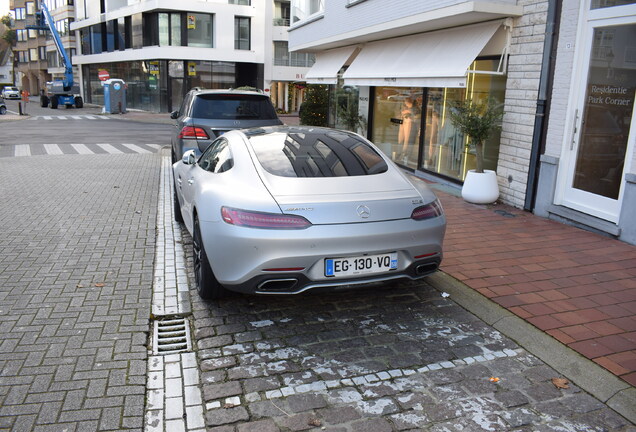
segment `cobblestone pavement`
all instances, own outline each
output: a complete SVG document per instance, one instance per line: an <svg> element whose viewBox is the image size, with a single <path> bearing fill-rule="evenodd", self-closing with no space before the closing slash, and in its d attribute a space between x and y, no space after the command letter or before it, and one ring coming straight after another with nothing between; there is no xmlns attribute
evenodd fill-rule
<svg viewBox="0 0 636 432"><path fill-rule="evenodd" d="M159 155L79 155L60 158L36 157L0 160L0 217L2 233L0 237L0 431L50 431L143 430L146 391L147 353L158 192Z"/></svg>
<svg viewBox="0 0 636 432"><path fill-rule="evenodd" d="M347 431L552 431L635 431L632 424L572 384L561 390L551 382L559 374L445 297L425 282L397 284L387 289L369 289L355 292L307 295L295 297L256 297L238 296L213 304L193 301L195 333L200 365L208 431L225 432L308 430Z"/></svg>

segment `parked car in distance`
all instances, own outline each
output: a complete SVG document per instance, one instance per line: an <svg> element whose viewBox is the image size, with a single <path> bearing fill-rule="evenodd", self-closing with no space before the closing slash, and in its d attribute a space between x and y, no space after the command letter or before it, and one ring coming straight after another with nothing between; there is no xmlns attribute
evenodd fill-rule
<svg viewBox="0 0 636 432"><path fill-rule="evenodd" d="M187 150L182 159L172 165L175 184L175 218L183 222L193 238L194 273L198 293L204 300L223 297L227 290L256 294L295 294L312 289L341 289L402 279L415 280L435 272L441 263L446 221L440 202L424 181L404 172L370 142L355 133L325 128L278 126L230 131L218 138L197 159L195 150Z"/></svg>
<svg viewBox="0 0 636 432"><path fill-rule="evenodd" d="M1 94L4 99L20 99L20 92L18 88L14 86L5 86L2 90Z"/></svg>
<svg viewBox="0 0 636 432"><path fill-rule="evenodd" d="M255 91L233 90L210 90L195 88L188 92L178 110L171 113L171 118L176 120L175 129L171 138L173 163L180 159L187 150L194 150L198 157L215 138L230 130L245 128L276 125L282 125L271 102L270 98L266 94Z"/></svg>
<svg viewBox="0 0 636 432"><path fill-rule="evenodd" d="M7 110L7 108L5 102L2 100L0 100L0 115L2 115L6 114Z"/></svg>

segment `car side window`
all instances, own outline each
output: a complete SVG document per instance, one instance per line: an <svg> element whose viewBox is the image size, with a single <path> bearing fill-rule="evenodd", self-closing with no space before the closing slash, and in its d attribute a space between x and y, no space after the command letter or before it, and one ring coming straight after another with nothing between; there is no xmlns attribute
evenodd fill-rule
<svg viewBox="0 0 636 432"><path fill-rule="evenodd" d="M179 115L180 117L185 115L187 110L188 105L191 98L191 93L188 93L182 102L180 107L179 110Z"/></svg>
<svg viewBox="0 0 636 432"><path fill-rule="evenodd" d="M229 145L226 139L222 138L219 138L210 145L200 157L198 163L199 167L209 172L220 173L227 171L233 167L233 160Z"/></svg>

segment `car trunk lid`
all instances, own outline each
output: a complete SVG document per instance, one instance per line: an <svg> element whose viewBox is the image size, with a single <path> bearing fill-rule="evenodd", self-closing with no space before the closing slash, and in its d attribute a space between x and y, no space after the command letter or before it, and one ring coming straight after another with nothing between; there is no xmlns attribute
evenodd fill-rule
<svg viewBox="0 0 636 432"><path fill-rule="evenodd" d="M373 176L318 178L285 178L265 174L264 182L283 213L301 215L314 224L334 224L374 222L409 218L414 208L423 203L421 195L402 177L387 173Z"/></svg>

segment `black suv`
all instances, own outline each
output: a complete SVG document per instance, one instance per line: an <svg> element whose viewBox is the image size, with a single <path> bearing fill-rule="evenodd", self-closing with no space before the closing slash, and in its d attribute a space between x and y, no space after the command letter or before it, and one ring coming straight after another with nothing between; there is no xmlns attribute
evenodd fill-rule
<svg viewBox="0 0 636 432"><path fill-rule="evenodd" d="M276 125L282 125L268 96L256 91L232 90L208 90L195 88L187 93L178 111L171 112L171 118L176 120L175 129L172 136L172 159L174 163L181 158L185 152L192 149L199 155L206 149L211 142L226 131L245 128Z"/></svg>

